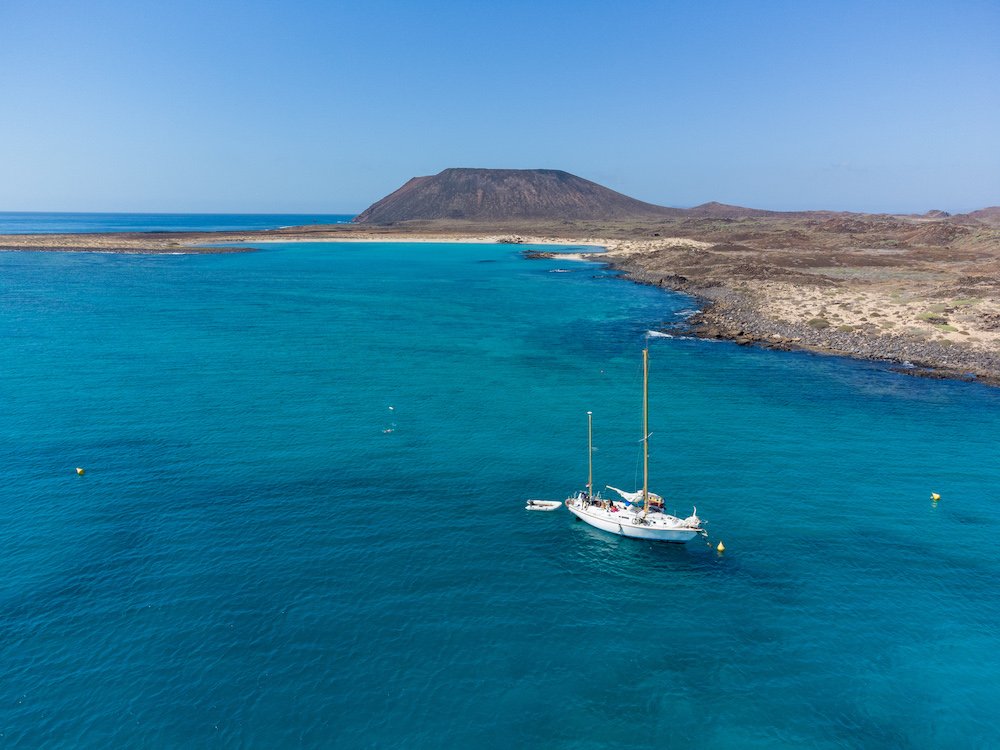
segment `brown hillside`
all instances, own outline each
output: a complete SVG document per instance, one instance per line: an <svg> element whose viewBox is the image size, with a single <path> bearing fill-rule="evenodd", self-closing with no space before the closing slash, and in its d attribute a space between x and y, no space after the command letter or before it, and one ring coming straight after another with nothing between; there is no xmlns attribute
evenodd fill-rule
<svg viewBox="0 0 1000 750"><path fill-rule="evenodd" d="M964 216L995 226L1000 226L1000 206L994 206L976 210L964 215Z"/></svg>
<svg viewBox="0 0 1000 750"><path fill-rule="evenodd" d="M456 220L491 223L515 220L614 220L663 218L683 215L682 211L642 202L561 170L533 170L449 168L436 175L413 178L397 190L374 204L354 219L355 223L383 225L409 221Z"/></svg>
<svg viewBox="0 0 1000 750"><path fill-rule="evenodd" d="M759 209L755 209L721 203L713 201L684 210L686 214L693 217L703 217L729 219L736 219L756 217L781 216L783 212L778 212Z"/></svg>

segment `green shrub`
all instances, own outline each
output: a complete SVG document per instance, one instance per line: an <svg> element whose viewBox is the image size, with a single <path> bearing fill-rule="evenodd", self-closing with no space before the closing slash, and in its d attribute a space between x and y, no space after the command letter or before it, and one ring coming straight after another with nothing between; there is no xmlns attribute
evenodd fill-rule
<svg viewBox="0 0 1000 750"><path fill-rule="evenodd" d="M917 318L935 325L942 325L948 323L948 319L939 313L931 312L925 312L918 315Z"/></svg>

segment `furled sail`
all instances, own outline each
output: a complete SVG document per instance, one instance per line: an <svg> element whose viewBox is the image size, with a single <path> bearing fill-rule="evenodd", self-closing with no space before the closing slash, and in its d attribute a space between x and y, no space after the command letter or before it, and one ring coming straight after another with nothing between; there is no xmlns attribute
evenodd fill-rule
<svg viewBox="0 0 1000 750"><path fill-rule="evenodd" d="M608 485L607 488L612 490L619 494L625 501L631 504L638 504L642 502L643 496L643 491L627 492L618 488ZM654 503L662 503L663 501L662 497L654 493L650 492L648 493L650 501Z"/></svg>

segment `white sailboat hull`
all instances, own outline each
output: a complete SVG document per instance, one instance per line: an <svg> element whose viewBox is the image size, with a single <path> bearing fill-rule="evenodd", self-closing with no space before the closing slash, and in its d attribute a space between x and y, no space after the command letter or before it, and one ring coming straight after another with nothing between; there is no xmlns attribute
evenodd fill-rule
<svg viewBox="0 0 1000 750"><path fill-rule="evenodd" d="M633 538L672 543L686 543L704 532L699 528L678 527L666 519L673 518L657 513L652 513L646 516L644 524L641 520L643 517L641 513L631 513L624 510L611 512L598 506L582 506L574 498L565 502L569 511L578 518L596 528L618 535Z"/></svg>

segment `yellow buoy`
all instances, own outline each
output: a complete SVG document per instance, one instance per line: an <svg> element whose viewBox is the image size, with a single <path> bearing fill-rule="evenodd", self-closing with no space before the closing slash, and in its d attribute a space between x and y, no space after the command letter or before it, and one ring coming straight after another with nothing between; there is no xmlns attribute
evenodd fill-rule
<svg viewBox="0 0 1000 750"><path fill-rule="evenodd" d="M725 547L722 541L720 541L716 548L719 553L721 553L725 551Z"/></svg>
<svg viewBox="0 0 1000 750"><path fill-rule="evenodd" d="M81 476L84 475L85 471L83 468L77 467L76 469L76 473Z"/></svg>
<svg viewBox="0 0 1000 750"><path fill-rule="evenodd" d="M932 492L931 495L931 500L935 502L939 501L941 496L937 493Z"/></svg>

